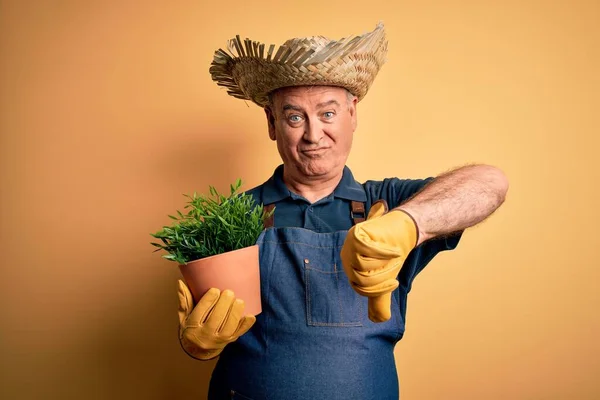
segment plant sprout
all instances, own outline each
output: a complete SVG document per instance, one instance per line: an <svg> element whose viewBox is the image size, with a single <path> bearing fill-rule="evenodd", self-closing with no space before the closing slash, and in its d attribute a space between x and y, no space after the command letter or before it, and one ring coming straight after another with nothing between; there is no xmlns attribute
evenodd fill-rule
<svg viewBox="0 0 600 400"><path fill-rule="evenodd" d="M177 211L177 216L169 215L171 219L175 221L171 226L164 226L162 230L151 234L155 238L160 239L160 243L152 242L153 246L158 248L154 251L165 250L168 254L162 258L184 264L199 259L254 245L264 227L264 220L274 212L267 213L261 205L256 205L251 195L237 193L242 184L239 178L235 184L230 185L230 193L228 197L219 193L213 186L209 186L210 196L199 195L195 192L191 195L183 194L188 200L185 207L187 213Z"/></svg>

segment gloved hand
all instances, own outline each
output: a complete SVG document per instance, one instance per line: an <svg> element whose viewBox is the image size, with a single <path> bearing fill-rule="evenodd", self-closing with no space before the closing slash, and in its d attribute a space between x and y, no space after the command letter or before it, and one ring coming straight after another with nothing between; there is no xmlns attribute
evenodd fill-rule
<svg viewBox="0 0 600 400"><path fill-rule="evenodd" d="M213 288L208 290L194 308L192 295L188 288L183 281L179 280L178 294L179 298L179 319L180 323L179 336L180 343L187 354L196 359L205 360L217 357L226 345L236 340L250 329L257 319L253 315L242 316L244 305L243 300L235 298L232 291L226 290L221 293L219 289Z"/></svg>
<svg viewBox="0 0 600 400"><path fill-rule="evenodd" d="M348 233L341 251L341 257L344 269L354 290L360 294L369 298L368 316L374 322L383 322L389 320L391 316L391 294L398 286L397 276L406 258L412 249L416 246L418 237L418 229L412 217L404 211L398 210L387 211L387 204L383 201L377 201L371 208L366 221L357 224L350 229Z"/></svg>

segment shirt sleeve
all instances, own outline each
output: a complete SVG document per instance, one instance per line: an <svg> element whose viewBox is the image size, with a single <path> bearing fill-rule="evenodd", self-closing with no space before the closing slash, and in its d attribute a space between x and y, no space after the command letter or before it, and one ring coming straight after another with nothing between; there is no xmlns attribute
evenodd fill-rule
<svg viewBox="0 0 600 400"><path fill-rule="evenodd" d="M411 286L414 279L428 264L439 252L454 249L458 244L462 235L461 231L448 236L431 239L423 243L411 251L404 264L398 276L399 284L404 288L406 292L410 291ZM380 181L369 181L364 184L368 199L367 206L369 209L372 203L380 199L385 199L390 208L394 208L408 200L422 189L429 183L434 180L433 176L425 179L405 179L391 178Z"/></svg>

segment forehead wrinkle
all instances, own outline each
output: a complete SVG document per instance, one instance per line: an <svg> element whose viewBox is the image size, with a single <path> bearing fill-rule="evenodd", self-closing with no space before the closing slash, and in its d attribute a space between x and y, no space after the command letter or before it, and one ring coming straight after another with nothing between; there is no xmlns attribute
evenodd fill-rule
<svg viewBox="0 0 600 400"><path fill-rule="evenodd" d="M340 104L337 100L333 99L325 102L319 103L316 106L316 108L322 108L331 105L337 105L339 108Z"/></svg>

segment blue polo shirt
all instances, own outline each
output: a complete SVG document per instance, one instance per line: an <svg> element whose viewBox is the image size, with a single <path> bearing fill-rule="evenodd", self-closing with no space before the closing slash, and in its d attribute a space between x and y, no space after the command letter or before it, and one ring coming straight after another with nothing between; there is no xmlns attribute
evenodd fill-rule
<svg viewBox="0 0 600 400"><path fill-rule="evenodd" d="M303 197L290 191L283 181L283 165L279 165L271 178L261 185L246 192L252 195L257 203L265 205L275 204L274 221L274 227L300 227L320 233L327 233L350 229L353 223L351 216L351 201L364 202L367 214L372 204L379 199L385 199L391 209L405 202L434 178L420 179L407 179L389 178L382 181L367 181L361 184L355 180L349 168L344 166L342 179L333 192L328 196L312 204ZM438 252L453 249L457 246L461 236L460 232L447 237L432 239L423 243L412 251L405 262L398 278L401 285L405 285L409 289L414 278L429 262Z"/></svg>

